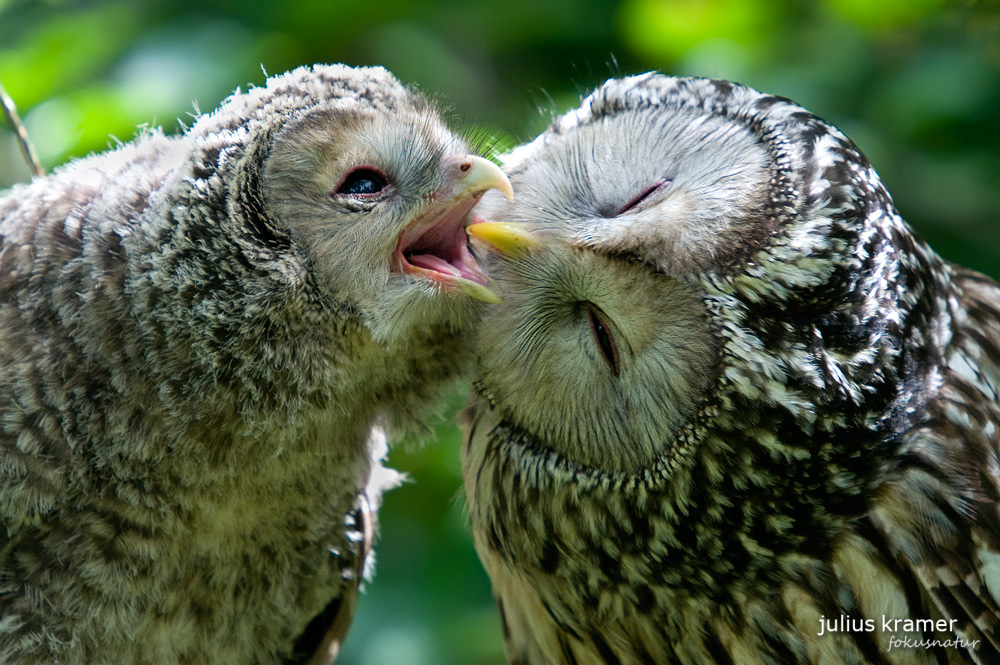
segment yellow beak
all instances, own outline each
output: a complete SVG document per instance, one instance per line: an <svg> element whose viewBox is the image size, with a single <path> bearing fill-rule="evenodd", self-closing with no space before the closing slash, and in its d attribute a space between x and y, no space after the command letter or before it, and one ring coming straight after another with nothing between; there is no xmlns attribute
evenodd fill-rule
<svg viewBox="0 0 1000 665"><path fill-rule="evenodd" d="M461 158L461 166L464 174L456 186L455 193L455 198L482 193L490 189L495 188L502 192L510 202L514 200L513 190L509 179L497 165L487 159L473 155L466 155Z"/></svg>
<svg viewBox="0 0 1000 665"><path fill-rule="evenodd" d="M523 255L532 248L540 245L541 241L537 236L528 230L528 225L519 223L505 222L491 222L485 221L469 225L466 230L470 237L482 241L498 251L515 256Z"/></svg>

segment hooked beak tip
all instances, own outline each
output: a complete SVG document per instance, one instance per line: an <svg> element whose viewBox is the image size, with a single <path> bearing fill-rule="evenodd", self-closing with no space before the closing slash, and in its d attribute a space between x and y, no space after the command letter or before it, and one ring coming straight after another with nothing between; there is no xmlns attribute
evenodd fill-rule
<svg viewBox="0 0 1000 665"><path fill-rule="evenodd" d="M502 192L509 201L513 202L514 198L512 185L507 177L499 167L488 159L473 155L462 156L459 168L463 174L455 189L455 197L479 194L492 189L497 189Z"/></svg>

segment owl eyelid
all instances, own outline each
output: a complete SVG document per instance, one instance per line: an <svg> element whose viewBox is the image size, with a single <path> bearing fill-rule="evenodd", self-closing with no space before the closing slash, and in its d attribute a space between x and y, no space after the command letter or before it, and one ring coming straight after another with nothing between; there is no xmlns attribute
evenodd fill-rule
<svg viewBox="0 0 1000 665"><path fill-rule="evenodd" d="M635 208L641 203L668 185L672 182L668 179L661 178L648 187L639 194L633 198L618 211L615 216L618 216Z"/></svg>
<svg viewBox="0 0 1000 665"><path fill-rule="evenodd" d="M620 359L619 352L610 328L605 321L605 315L596 306L587 303L588 320L593 338L600 351L603 358L614 376L618 376L620 372Z"/></svg>

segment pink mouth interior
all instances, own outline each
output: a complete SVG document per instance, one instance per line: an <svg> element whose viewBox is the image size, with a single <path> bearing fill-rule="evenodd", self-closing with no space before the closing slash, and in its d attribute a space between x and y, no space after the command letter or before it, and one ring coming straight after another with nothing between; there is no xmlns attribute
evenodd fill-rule
<svg viewBox="0 0 1000 665"><path fill-rule="evenodd" d="M397 247L397 259L403 272L419 272L430 278L446 281L459 277L485 286L487 281L469 250L465 229L470 210L479 201L477 197L463 202L426 221L420 219L402 234Z"/></svg>

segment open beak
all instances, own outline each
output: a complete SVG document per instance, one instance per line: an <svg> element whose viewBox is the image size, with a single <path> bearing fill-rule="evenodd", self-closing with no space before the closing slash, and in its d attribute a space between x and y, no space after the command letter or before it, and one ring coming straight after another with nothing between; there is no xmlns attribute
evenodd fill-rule
<svg viewBox="0 0 1000 665"><path fill-rule="evenodd" d="M513 190L508 179L498 166L481 157L470 155L443 157L441 166L444 177L443 185L431 195L431 202L425 212L407 226L399 236L395 256L394 269L402 273L417 275L438 283L445 289L461 291L472 297L489 302L500 302L499 296L488 287L490 283L469 250L465 227L481 221L472 214L472 209L487 191L494 188L500 190L508 199L513 200Z"/></svg>

